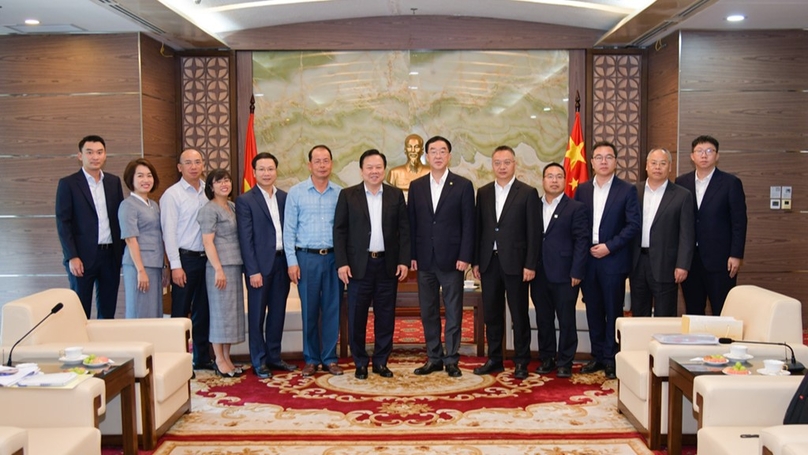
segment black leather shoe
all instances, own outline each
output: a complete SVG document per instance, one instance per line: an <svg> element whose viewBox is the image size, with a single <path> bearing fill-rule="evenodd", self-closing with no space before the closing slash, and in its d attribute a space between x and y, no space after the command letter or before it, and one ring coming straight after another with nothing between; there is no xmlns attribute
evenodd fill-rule
<svg viewBox="0 0 808 455"><path fill-rule="evenodd" d="M362 380L366 380L368 377L368 370L366 366L357 366L355 372L355 377L358 379Z"/></svg>
<svg viewBox="0 0 808 455"><path fill-rule="evenodd" d="M263 366L260 366L256 368L252 368L256 376L262 379L267 379L272 378L272 374L271 372L267 367Z"/></svg>
<svg viewBox="0 0 808 455"><path fill-rule="evenodd" d="M210 361L204 362L194 363L193 365L193 369L196 370L214 370L214 362L209 360Z"/></svg>
<svg viewBox="0 0 808 455"><path fill-rule="evenodd" d="M514 373L514 378L516 379L523 380L528 378L529 374L527 367L527 365L516 365Z"/></svg>
<svg viewBox="0 0 808 455"><path fill-rule="evenodd" d="M558 366L557 377L560 378L570 378L572 375L571 367L560 366L559 368Z"/></svg>
<svg viewBox="0 0 808 455"><path fill-rule="evenodd" d="M479 367L474 369L473 372L476 375L484 375L496 373L504 371L504 367L502 362L493 361L493 360L488 359L485 364Z"/></svg>
<svg viewBox="0 0 808 455"><path fill-rule="evenodd" d="M588 374L603 370L605 369L605 365L595 360L592 360L582 367L581 373Z"/></svg>
<svg viewBox="0 0 808 455"><path fill-rule="evenodd" d="M605 366L605 375L607 379L616 379L616 370L615 365L610 364Z"/></svg>
<svg viewBox="0 0 808 455"><path fill-rule="evenodd" d="M388 378L392 378L394 375L392 371L385 365L382 365L378 366L374 364L372 368L372 372L381 376L381 377Z"/></svg>
<svg viewBox="0 0 808 455"><path fill-rule="evenodd" d="M550 359L543 360L541 365L536 369L536 373L541 374L548 374L557 369L557 365L555 359L549 358Z"/></svg>
<svg viewBox="0 0 808 455"><path fill-rule="evenodd" d="M462 376L462 372L457 365L458 364L449 364L447 365L446 366L446 370L449 377L460 377Z"/></svg>
<svg viewBox="0 0 808 455"><path fill-rule="evenodd" d="M423 366L415 369L413 374L420 375L427 375L433 372L441 371L443 370L443 366L442 362L434 362L427 361Z"/></svg>
<svg viewBox="0 0 808 455"><path fill-rule="evenodd" d="M282 360L277 363L271 363L267 364L267 367L272 370L286 371L289 372L295 371L299 368L295 365L289 364Z"/></svg>

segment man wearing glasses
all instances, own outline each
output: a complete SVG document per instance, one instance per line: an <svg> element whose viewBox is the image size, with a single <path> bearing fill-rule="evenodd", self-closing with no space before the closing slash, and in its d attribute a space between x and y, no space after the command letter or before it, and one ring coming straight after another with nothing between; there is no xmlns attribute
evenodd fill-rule
<svg viewBox="0 0 808 455"><path fill-rule="evenodd" d="M695 237L696 247L687 279L682 284L687 314L705 315L707 298L710 302L712 314L719 315L729 290L736 285L738 273L744 253L747 225L745 195L740 179L717 168L719 142L711 136L700 136L692 141L691 161L695 164L695 170L677 178L676 183L688 189L695 196Z"/></svg>
<svg viewBox="0 0 808 455"><path fill-rule="evenodd" d="M575 200L583 202L592 221L590 259L587 264L586 274L581 284L586 310L593 359L582 368L581 372L586 374L604 370L607 378L612 380L616 377L614 359L617 349L614 335L616 318L621 316L625 294L625 283L632 266L631 243L640 230L642 225L635 186L616 177L616 148L611 142L602 141L594 144L592 162L595 178L580 185L575 195Z"/></svg>

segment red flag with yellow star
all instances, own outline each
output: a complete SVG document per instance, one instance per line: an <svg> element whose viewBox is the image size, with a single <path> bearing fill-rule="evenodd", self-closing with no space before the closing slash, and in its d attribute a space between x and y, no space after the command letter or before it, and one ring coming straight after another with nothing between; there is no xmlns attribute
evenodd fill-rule
<svg viewBox="0 0 808 455"><path fill-rule="evenodd" d="M570 198L574 197L576 191L579 184L589 180L589 175L588 166L585 155L584 144L580 119L580 113L576 111L574 125L570 137L563 164L566 176L565 189L565 194Z"/></svg>

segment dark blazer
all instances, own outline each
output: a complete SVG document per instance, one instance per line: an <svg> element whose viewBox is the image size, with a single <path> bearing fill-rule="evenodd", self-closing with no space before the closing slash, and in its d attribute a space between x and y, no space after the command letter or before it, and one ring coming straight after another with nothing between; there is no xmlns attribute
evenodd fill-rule
<svg viewBox="0 0 808 455"><path fill-rule="evenodd" d="M642 220L638 204L637 191L635 187L615 176L607 198L599 229L599 242L605 244L611 253L600 260L605 272L613 274L629 274L632 266L632 242L635 236L640 234ZM578 186L575 196L575 200L583 202L587 208L588 215L592 220L593 208L594 180L590 180ZM592 240L590 232L589 240Z"/></svg>
<svg viewBox="0 0 808 455"><path fill-rule="evenodd" d="M549 282L554 283L571 283L571 278L584 279L587 261L590 255L591 237L592 232L590 219L583 203L573 200L562 194L561 199L553 214L547 229L544 233L540 245L540 253L537 272L543 271ZM541 205L539 211L539 234L543 231L544 218Z"/></svg>
<svg viewBox="0 0 808 455"><path fill-rule="evenodd" d="M744 254L747 226L747 218L745 196L741 180L731 174L723 172L716 168L699 207L695 198L695 171L679 176L675 182L692 193L695 218L695 240L697 244L697 251L705 268L712 272L727 271L727 258L732 257L743 259Z"/></svg>
<svg viewBox="0 0 808 455"><path fill-rule="evenodd" d="M270 212L261 190L256 186L237 198L235 202L238 234L241 252L246 277L259 273L267 277L272 271L276 254L276 230ZM287 193L276 188L276 196L280 217L279 224L283 227L285 205Z"/></svg>
<svg viewBox="0 0 808 455"><path fill-rule="evenodd" d="M84 264L85 269L92 267L98 250L98 217L90 190L84 173L81 169L77 172L59 180L57 188L55 207L57 230L63 252L63 260L65 264L72 258L79 257ZM119 207L124 198L120 180L117 176L104 172L103 184L105 193L107 210L116 262L120 267L123 251L123 244L118 216Z"/></svg>
<svg viewBox="0 0 808 455"><path fill-rule="evenodd" d="M674 283L674 268L689 270L695 245L693 197L686 189L669 181L651 225L649 245L649 256L653 279L659 283ZM641 231L635 238L633 256L635 267L638 263L641 249ZM639 206L642 214L644 195L645 181L637 183Z"/></svg>
<svg viewBox="0 0 808 455"><path fill-rule="evenodd" d="M493 246L496 241L499 259L503 271L509 275L522 275L524 269L535 270L539 251L537 231L542 227L539 223L540 207L537 189L515 179L503 206L499 221L496 218L496 202L494 181L478 189L476 211L476 244L474 264L479 266L481 274L486 271L493 255Z"/></svg>
<svg viewBox="0 0 808 455"><path fill-rule="evenodd" d="M365 190L364 182L345 189L340 192L336 207L333 234L336 267L350 266L352 278L363 279L367 268L371 229L371 223ZM407 210L403 192L399 189L383 183L382 200L382 224L385 252L385 268L389 277L394 277L398 265L410 266L410 230Z"/></svg>
<svg viewBox="0 0 808 455"><path fill-rule="evenodd" d="M417 260L419 270L432 270L453 271L458 260L472 264L474 257L475 226L474 193L473 186L470 181L447 170L448 174L437 206L437 210L433 211L430 183L431 173L412 181L410 186L408 206L412 247L412 259ZM433 251L436 263L432 263Z"/></svg>

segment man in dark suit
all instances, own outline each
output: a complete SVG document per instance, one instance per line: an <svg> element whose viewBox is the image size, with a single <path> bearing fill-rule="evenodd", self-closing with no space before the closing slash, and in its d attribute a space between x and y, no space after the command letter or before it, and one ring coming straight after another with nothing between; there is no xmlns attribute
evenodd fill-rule
<svg viewBox="0 0 808 455"><path fill-rule="evenodd" d="M747 218L745 198L742 182L735 176L721 171L716 166L719 159L719 143L715 138L708 136L699 136L692 143L691 160L696 167L695 171L679 176L675 182L691 192L695 200L695 235L696 249L688 277L682 284L687 314L705 315L706 302L709 297L712 314L719 315L729 290L736 285L738 273L744 254L747 226Z"/></svg>
<svg viewBox="0 0 808 455"><path fill-rule="evenodd" d="M464 274L473 260L475 232L474 193L472 184L469 180L448 171L451 155L451 143L443 137L433 136L425 145L427 160L431 168L430 173L413 181L410 186L408 208L411 232L412 252L411 268L418 271L419 304L426 342L428 360L413 372L419 376L442 370L445 366L449 377L460 377L462 373L458 366L462 316ZM440 294L442 288L445 310L445 351L441 342Z"/></svg>
<svg viewBox="0 0 808 455"><path fill-rule="evenodd" d="M283 248L282 232L283 218L287 193L274 187L277 176L278 159L270 153L262 152L253 157L252 166L257 185L237 198L235 203L239 241L247 283L248 303L248 325L250 355L254 373L260 378L272 378L271 369L293 371L298 368L281 360L281 342L286 312L286 303L290 287L290 281L287 271L287 264Z"/></svg>
<svg viewBox="0 0 808 455"><path fill-rule="evenodd" d="M615 175L617 152L614 145L606 141L594 143L592 162L595 175L594 179L579 185L574 199L584 203L592 224L592 244L586 274L582 283L582 289L590 335L593 359L582 368L582 374L605 370L607 379L615 379L614 357L617 351L615 340L615 320L622 315L626 281L632 265L631 242L640 231L641 223L636 187L620 179Z"/></svg>
<svg viewBox="0 0 808 455"><path fill-rule="evenodd" d="M542 232L536 278L531 282L531 295L535 309L538 332L540 366L535 371L540 374L547 374L558 368L557 378L571 378L572 366L578 343L575 310L581 281L585 275L592 232L584 203L567 198L564 192L566 182L564 167L557 163L550 163L543 168L543 184L544 194L539 212L539 228ZM554 318L558 318L559 336L556 343Z"/></svg>
<svg viewBox="0 0 808 455"><path fill-rule="evenodd" d="M499 146L492 155L492 165L496 180L478 189L476 209L476 236L473 274L475 278L481 280L488 355L486 363L473 371L478 375L496 373L504 370L503 361L504 355L502 343L505 327L505 311L506 297L513 325L515 378L527 379L530 359L530 330L528 308L528 283L535 277L535 267L538 257L538 228L539 202L537 190L515 178L516 157L512 147Z"/></svg>
<svg viewBox="0 0 808 455"><path fill-rule="evenodd" d="M654 316L677 316L678 285L687 278L695 244L693 200L691 194L682 187L668 181L672 160L670 153L661 147L650 151L646 162L647 180L637 184L638 198L642 216L641 234L635 237L633 253L633 269L630 275L631 307L633 316L652 316L652 310Z"/></svg>
<svg viewBox="0 0 808 455"><path fill-rule="evenodd" d="M57 229L63 252L63 259L71 289L77 293L88 319L91 313L93 288L96 288L97 318L102 319L114 319L117 302L123 246L118 216L118 209L124 197L119 177L102 171L107 157L103 137L90 135L83 138L79 143L78 158L83 167L77 172L59 180L56 195L55 208Z"/></svg>
<svg viewBox="0 0 808 455"><path fill-rule="evenodd" d="M340 280L347 285L349 336L350 349L356 366L355 377L361 380L367 379L369 358L366 348L366 329L369 307L373 305L375 341L372 359L372 372L386 378L394 377L386 364L392 350L397 290L397 282L407 278L410 255L409 221L403 191L389 185L383 185L387 158L377 150L371 149L362 154L359 161L363 182L340 192L335 212L334 231L335 260Z"/></svg>

